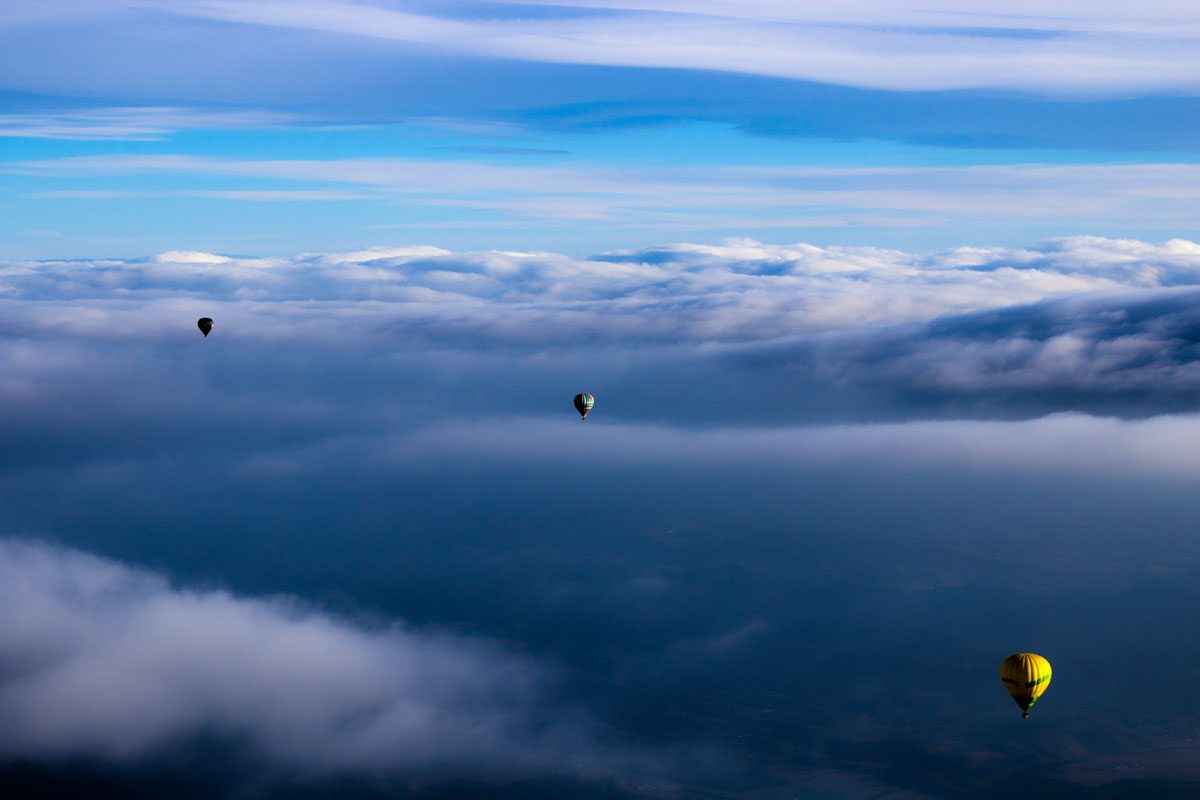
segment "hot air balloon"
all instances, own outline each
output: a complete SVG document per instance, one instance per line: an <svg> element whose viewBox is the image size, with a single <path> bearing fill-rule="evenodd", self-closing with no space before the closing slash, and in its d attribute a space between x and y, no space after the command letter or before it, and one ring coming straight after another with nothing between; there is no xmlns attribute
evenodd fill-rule
<svg viewBox="0 0 1200 800"><path fill-rule="evenodd" d="M1045 692L1050 683L1052 672L1049 662L1042 656L1031 653L1017 653L1010 656L1003 661L1000 667L1000 677L1005 688L1024 712L1023 718L1028 718L1030 709Z"/></svg>
<svg viewBox="0 0 1200 800"><path fill-rule="evenodd" d="M585 419L592 409L594 405L594 397L589 393L579 393L574 398L574 406L581 416L581 419Z"/></svg>
<svg viewBox="0 0 1200 800"><path fill-rule="evenodd" d="M206 317L198 319L197 326L204 336L206 338L213 328L213 319Z"/></svg>

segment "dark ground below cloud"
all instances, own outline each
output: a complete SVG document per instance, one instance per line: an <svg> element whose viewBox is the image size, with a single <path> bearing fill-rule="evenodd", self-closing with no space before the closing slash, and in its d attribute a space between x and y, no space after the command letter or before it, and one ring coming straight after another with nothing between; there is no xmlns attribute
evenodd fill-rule
<svg viewBox="0 0 1200 800"><path fill-rule="evenodd" d="M0 785L11 800L39 800L50 797L86 797L98 800L160 800L167 797L182 800L198 800L226 795L245 796L248 792L263 800L426 800L559 800L564 797L585 800L634 800L641 796L609 782L585 781L575 778L529 778L500 782L446 780L423 786L406 786L404 782L379 779L346 778L292 785L265 786L251 791L242 786L243 776L226 768L219 762L208 764L201 762L185 764L173 769L160 767L120 770L100 765L47 765L25 762L0 766Z"/></svg>

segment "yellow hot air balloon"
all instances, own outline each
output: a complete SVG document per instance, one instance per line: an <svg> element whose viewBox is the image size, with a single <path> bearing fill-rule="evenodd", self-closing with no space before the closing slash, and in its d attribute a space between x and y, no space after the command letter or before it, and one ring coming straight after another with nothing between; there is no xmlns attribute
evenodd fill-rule
<svg viewBox="0 0 1200 800"><path fill-rule="evenodd" d="M1044 693L1049 685L1052 673L1050 664L1044 657L1031 653L1017 653L1010 656L1003 661L1000 667L1000 677L1005 688L1024 712L1023 717L1028 718L1030 709Z"/></svg>

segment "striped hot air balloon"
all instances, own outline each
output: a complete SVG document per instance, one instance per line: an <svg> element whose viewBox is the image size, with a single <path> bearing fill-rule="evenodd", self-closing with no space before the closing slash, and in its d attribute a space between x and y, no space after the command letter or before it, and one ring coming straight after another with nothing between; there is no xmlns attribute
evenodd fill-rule
<svg viewBox="0 0 1200 800"><path fill-rule="evenodd" d="M1050 663L1042 656L1031 653L1017 653L1010 656L1003 661L1000 667L1000 677L1004 687L1024 712L1023 717L1028 718L1030 709L1044 693L1049 685L1052 673Z"/></svg>
<svg viewBox="0 0 1200 800"><path fill-rule="evenodd" d="M588 393L579 393L574 398L574 407L581 414L581 419L585 419L592 409L594 405L594 398L592 394Z"/></svg>

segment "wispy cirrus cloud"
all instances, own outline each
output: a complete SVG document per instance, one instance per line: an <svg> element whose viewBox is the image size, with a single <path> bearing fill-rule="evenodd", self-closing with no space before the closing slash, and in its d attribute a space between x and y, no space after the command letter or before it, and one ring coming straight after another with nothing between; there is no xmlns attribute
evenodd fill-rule
<svg viewBox="0 0 1200 800"><path fill-rule="evenodd" d="M1154 229L1188 229L1200 209L1200 164L1027 164L954 167L662 166L617 166L597 164L523 165L395 158L246 160L177 154L85 156L13 162L1 166L0 172L59 180L110 176L175 175L185 178L216 176L295 183L339 184L341 192L369 192L436 206L495 211L517 219L590 219L631 226L679 228L734 225L771 227L862 224L866 221L881 227L945 226L966 221L1031 221L1077 226L1088 223L1139 225ZM320 191L280 188L198 192L203 196L252 199L300 199L321 199Z"/></svg>
<svg viewBox="0 0 1200 800"><path fill-rule="evenodd" d="M270 189L136 191L132 190L61 190L31 193L28 198L43 200L93 200L182 198L221 199L239 201L268 202L339 201L373 199L379 196L361 192L332 190Z"/></svg>
<svg viewBox="0 0 1200 800"><path fill-rule="evenodd" d="M177 107L139 106L62 110L52 112L0 114L0 137L92 141L158 141L180 130L202 129L240 130L269 128L299 123L302 118L290 113L262 110L193 109Z"/></svg>
<svg viewBox="0 0 1200 800"><path fill-rule="evenodd" d="M1135 10L1122 2L1093 2L1084 13L1073 0L1017 0L1010 2L959 0L938 0L921 4L889 2L885 0L853 0L835 5L796 4L785 0L751 0L733 5L721 0L514 0L484 0L494 5L555 6L594 9L692 14L728 18L827 25L890 27L938 32L960 31L964 35L995 33L1017 35L1023 32L1122 32L1144 34L1200 35L1200 17L1189 4L1169 2L1149 2Z"/></svg>
<svg viewBox="0 0 1200 800"><path fill-rule="evenodd" d="M730 4L630 3L574 3L577 7L616 12L584 17L538 16L539 4L525 4L530 13L501 19L484 5L479 15L435 16L402 6L313 0L300 3L199 1L162 6L178 13L251 25L303 29L449 49L472 55L547 62L728 71L892 90L1002 88L1081 92L1165 89L1193 91L1200 87L1200 63L1190 55L1200 32L1200 16L1178 3L1151 4L1145 17L1105 3L1096 22L1075 5L1061 2L1051 9L1034 5L943 3L917 9L899 9L882 2L860 1L835 10L816 11L773 3Z"/></svg>
<svg viewBox="0 0 1200 800"><path fill-rule="evenodd" d="M191 19L275 32L259 35L266 50L297 30L337 41L385 42L411 55L436 50L465 57L542 63L716 71L893 90L1007 89L1076 94L1176 91L1190 94L1200 88L1200 65L1192 54L1200 32L1200 19L1190 4L1165 1L1138 4L1136 14L1126 5L1104 2L1081 5L1063 0L1048 4L950 1L916 5L865 0L818 9L811 4L585 0L562 3L537 2L453 4L435 9L423 4L327 0L230 2L217 0L133 2L127 0L84 5L15 3L7 27L47 27L87 18L96 26L114 23L162 27L164 19Z"/></svg>

